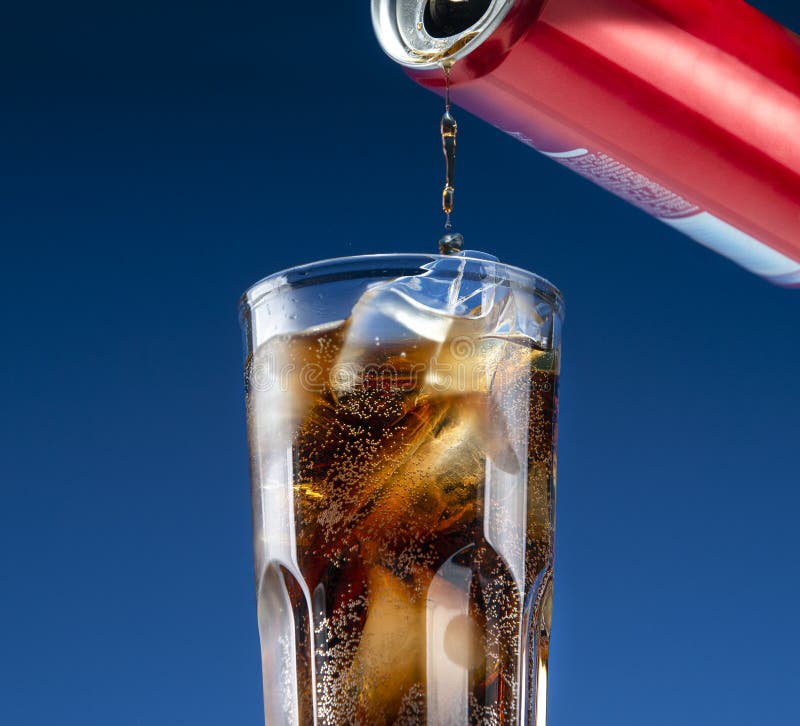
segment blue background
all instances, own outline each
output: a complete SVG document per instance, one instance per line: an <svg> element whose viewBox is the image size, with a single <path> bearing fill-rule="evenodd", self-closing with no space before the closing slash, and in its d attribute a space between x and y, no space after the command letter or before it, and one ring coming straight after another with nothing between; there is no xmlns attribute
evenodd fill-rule
<svg viewBox="0 0 800 726"><path fill-rule="evenodd" d="M383 251L432 251L440 232L439 99L411 83L382 53L373 38L367 3L144 1L133 3L19 3L3 10L0 50L0 322L0 723L15 726L64 724L138 726L258 724L261 718L260 672L252 577L247 459L236 299L250 283L272 271L325 256ZM552 726L797 723L798 648L799 350L800 292L771 287L461 111L457 226L475 246L555 280L569 300L561 418L557 600L550 708ZM798 30L800 7L789 0L763 0L757 5Z"/></svg>

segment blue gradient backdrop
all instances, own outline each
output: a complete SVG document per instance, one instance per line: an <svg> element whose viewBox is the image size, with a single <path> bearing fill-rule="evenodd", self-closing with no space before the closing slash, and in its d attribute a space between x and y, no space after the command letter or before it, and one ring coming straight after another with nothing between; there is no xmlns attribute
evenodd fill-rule
<svg viewBox="0 0 800 726"><path fill-rule="evenodd" d="M252 576L248 479L237 298L248 285L271 271L326 256L372 252L433 250L442 222L437 204L442 172L437 127L442 105L384 58L372 36L367 3L144 2L132 3L30 3L4 8L0 38L0 324L0 723L12 726L148 726L258 724L261 718L260 672ZM457 225L472 247L481 247L559 283L568 301L561 422L557 600L551 695L551 726L675 726L796 724L800 641L798 568L800 292L773 288L461 112ZM798 29L800 9L792 0L762 0L760 7Z"/></svg>

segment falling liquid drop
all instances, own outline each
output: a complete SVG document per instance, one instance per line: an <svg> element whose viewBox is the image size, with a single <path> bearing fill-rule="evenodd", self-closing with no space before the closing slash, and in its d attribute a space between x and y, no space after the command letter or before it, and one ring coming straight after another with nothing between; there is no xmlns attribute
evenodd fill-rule
<svg viewBox="0 0 800 726"><path fill-rule="evenodd" d="M464 239L460 233L447 233L439 240L439 250L441 255L451 255L456 254L463 249Z"/></svg>

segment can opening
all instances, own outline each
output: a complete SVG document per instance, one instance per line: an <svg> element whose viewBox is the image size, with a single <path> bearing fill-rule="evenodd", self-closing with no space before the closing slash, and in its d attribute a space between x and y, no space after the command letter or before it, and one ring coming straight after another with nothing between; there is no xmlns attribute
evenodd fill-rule
<svg viewBox="0 0 800 726"><path fill-rule="evenodd" d="M371 0L372 21L377 36L385 52L394 60L407 68L428 69L441 68L443 61L453 63L465 57L495 33L513 9L523 7L540 8L547 0ZM518 29L522 30L521 22Z"/></svg>
<svg viewBox="0 0 800 726"><path fill-rule="evenodd" d="M425 29L429 35L435 38L444 38L456 35L466 30L476 23L484 16L491 5L493 0L428 0L425 7L424 18Z"/></svg>

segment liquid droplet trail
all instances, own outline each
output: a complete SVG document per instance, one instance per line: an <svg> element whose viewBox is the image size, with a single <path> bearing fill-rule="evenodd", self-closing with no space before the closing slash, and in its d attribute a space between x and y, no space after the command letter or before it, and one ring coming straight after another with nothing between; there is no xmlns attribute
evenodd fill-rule
<svg viewBox="0 0 800 726"><path fill-rule="evenodd" d="M450 89L450 67L448 63L443 66L445 75L445 111L440 123L440 129L443 152L445 159L445 182L442 194L442 207L446 216L445 229L449 232L452 228L451 215L454 209L455 195L455 171L456 151L457 123L451 112Z"/></svg>

